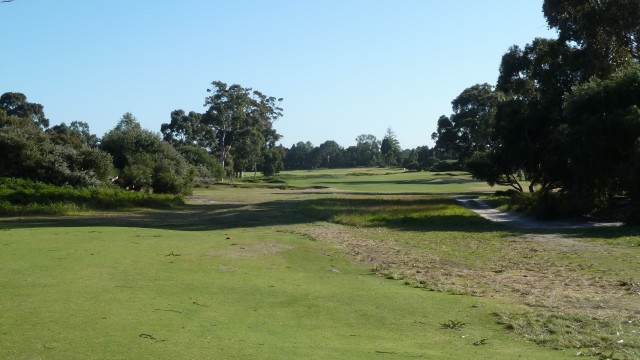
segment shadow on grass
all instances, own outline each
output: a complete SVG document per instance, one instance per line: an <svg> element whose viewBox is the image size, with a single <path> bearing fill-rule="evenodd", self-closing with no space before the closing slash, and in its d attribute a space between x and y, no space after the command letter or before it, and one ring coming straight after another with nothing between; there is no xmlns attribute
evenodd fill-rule
<svg viewBox="0 0 640 360"><path fill-rule="evenodd" d="M351 226L370 227L382 227L402 231L443 232L499 232L515 234L559 234L570 237L611 239L625 237L637 237L630 242L636 241L640 246L640 227L623 226L618 228L600 229L520 229L495 223L477 216L464 208L453 199L446 197L426 197L398 196L398 198L383 198L355 193L359 197L333 197L314 199L290 200L280 200L251 204L222 203L186 205L172 209L100 213L94 215L51 217L20 217L0 220L0 231L16 228L59 227L81 227L106 226L151 228L184 231L200 231L303 224L321 221L328 221Z"/></svg>
<svg viewBox="0 0 640 360"><path fill-rule="evenodd" d="M474 183L483 184L476 180L466 179L439 179L424 179L404 180L382 181L327 181L319 182L320 184L333 185L348 185L352 186L363 185L379 185L383 184L404 185L426 185L433 186L459 184L469 184Z"/></svg>
<svg viewBox="0 0 640 360"><path fill-rule="evenodd" d="M387 199L373 198L365 196L357 198L334 198L272 201L254 204L227 204L223 203L188 205L169 210L148 210L142 211L101 213L94 215L51 217L19 217L0 221L0 229L58 226L62 227L111 226L140 227L190 231L218 230L242 227L253 227L302 224L319 221L331 221L353 225L344 219L354 218L358 226L387 227L402 230L443 231L497 231L505 228L468 213L453 200L446 198ZM463 212L446 214L447 209L453 209ZM359 219L362 215L367 218Z"/></svg>

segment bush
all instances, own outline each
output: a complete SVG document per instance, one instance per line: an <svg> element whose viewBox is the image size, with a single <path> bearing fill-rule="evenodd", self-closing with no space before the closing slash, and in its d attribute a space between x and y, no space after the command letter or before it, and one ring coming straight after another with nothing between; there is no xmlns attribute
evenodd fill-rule
<svg viewBox="0 0 640 360"><path fill-rule="evenodd" d="M0 176L9 177L19 177L59 185L67 184L80 186L95 185L106 180L113 171L110 155L97 149L93 149L86 145L75 147L55 145L51 142L48 135L37 126L27 121L14 123L0 128L0 151L3 155L0 159Z"/></svg>
<svg viewBox="0 0 640 360"><path fill-rule="evenodd" d="M7 215L30 214L34 213L43 214L57 214L72 211L95 209L110 209L144 207L153 208L164 208L184 204L184 198L180 195L166 195L148 194L123 190L113 186L84 187L58 186L26 179L6 178L0 178L0 214Z"/></svg>
<svg viewBox="0 0 640 360"><path fill-rule="evenodd" d="M195 172L193 168L174 147L161 139L159 135L147 130L142 129L135 119L130 114L126 114L117 126L103 137L101 147L113 156L115 166L119 172L120 178L119 185L125 188L140 190L148 190L158 193L176 194L188 192Z"/></svg>
<svg viewBox="0 0 640 360"><path fill-rule="evenodd" d="M434 163L434 164L428 171L435 172L459 171L460 171L464 170L463 166L456 160L441 160L443 161L438 161Z"/></svg>

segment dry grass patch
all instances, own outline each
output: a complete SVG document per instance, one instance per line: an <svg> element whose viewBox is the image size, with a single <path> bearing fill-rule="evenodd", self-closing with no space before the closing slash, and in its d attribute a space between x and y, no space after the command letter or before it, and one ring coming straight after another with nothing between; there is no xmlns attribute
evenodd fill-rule
<svg viewBox="0 0 640 360"><path fill-rule="evenodd" d="M360 228L328 223L296 227L295 231L317 239L338 244L354 261L366 264L374 272L387 278L401 280L409 285L427 288L432 290L499 298L511 303L525 305L531 310L518 314L499 314L499 320L525 339L553 348L575 348L579 354L586 356L614 356L610 359L634 359L640 357L640 297L637 280L623 281L614 279L624 275L608 268L603 270L596 259L606 256L625 260L625 249L604 244L546 234L528 234L509 236L502 239L492 260L487 262L466 261L464 257L452 259L435 251L439 246L416 246L417 242L404 240L409 234L382 228ZM483 245L470 240L465 247L472 250ZM581 259L594 257L594 264L586 263ZM420 242L429 242L428 234ZM577 254L581 255L579 259L572 259Z"/></svg>

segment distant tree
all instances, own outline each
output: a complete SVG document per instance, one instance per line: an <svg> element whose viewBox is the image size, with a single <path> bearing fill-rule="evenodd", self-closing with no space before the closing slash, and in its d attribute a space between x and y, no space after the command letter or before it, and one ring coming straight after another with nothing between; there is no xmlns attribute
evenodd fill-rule
<svg viewBox="0 0 640 360"><path fill-rule="evenodd" d="M338 143L332 140L328 140L323 143L319 146L315 152L316 154L319 167L331 168L335 168L340 166L342 160L341 157L343 149Z"/></svg>
<svg viewBox="0 0 640 360"><path fill-rule="evenodd" d="M7 92L0 96L0 109L4 110L8 116L31 119L36 124L44 128L49 127L49 119L46 118L41 104L27 102L27 98L24 94L15 92Z"/></svg>
<svg viewBox="0 0 640 360"><path fill-rule="evenodd" d="M360 166L370 167L378 164L380 155L380 143L374 135L368 134L361 134L356 139L357 165Z"/></svg>
<svg viewBox="0 0 640 360"><path fill-rule="evenodd" d="M419 170L420 168L418 162L418 153L416 149L406 149L401 152L400 156L401 164L404 168L411 170Z"/></svg>
<svg viewBox="0 0 640 360"><path fill-rule="evenodd" d="M357 146L350 146L343 149L341 156L341 167L353 167L364 166L359 161L359 157L358 150Z"/></svg>
<svg viewBox="0 0 640 360"><path fill-rule="evenodd" d="M314 148L313 144L310 142L304 142L300 141L292 146L286 153L283 161L285 168L289 170L296 169L310 169L315 165L315 161L312 157L312 155Z"/></svg>
<svg viewBox="0 0 640 360"><path fill-rule="evenodd" d="M384 165L389 166L393 166L397 164L397 156L400 152L400 147L399 142L396 135L391 128L388 128L386 133L381 143L380 149Z"/></svg>
<svg viewBox="0 0 640 360"><path fill-rule="evenodd" d="M121 118L118 122L114 129L116 131L134 131L143 130L140 124L132 113L126 112Z"/></svg>
<svg viewBox="0 0 640 360"><path fill-rule="evenodd" d="M420 169L425 170L429 169L433 164L434 166L435 160L433 154L433 150L426 146L421 146L416 148L418 159L418 164Z"/></svg>

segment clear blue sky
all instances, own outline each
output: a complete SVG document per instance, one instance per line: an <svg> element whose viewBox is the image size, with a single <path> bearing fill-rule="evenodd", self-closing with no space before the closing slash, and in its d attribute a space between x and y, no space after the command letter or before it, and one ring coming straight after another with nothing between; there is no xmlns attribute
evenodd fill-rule
<svg viewBox="0 0 640 360"><path fill-rule="evenodd" d="M331 139L346 147L354 144L359 134L372 134L381 139L389 127L394 130L403 149L431 144L430 135L435 130L437 117L451 114L451 101L465 88L477 83L495 83L502 54L513 44L524 45L537 37L556 37L555 32L548 29L541 11L543 0L396 0L121 0L99 1L56 0L15 0L0 5L0 24L2 31L0 66L0 92L23 92L31 102L42 103L52 125L77 120L88 122L91 130L100 136L113 127L125 112L132 112L145 128L159 132L161 124L169 121L170 112L176 109L202 112L206 90L214 80L251 87L268 95L283 98L284 115L274 126L283 135L282 144L288 147L299 141L310 141L315 145Z"/></svg>

